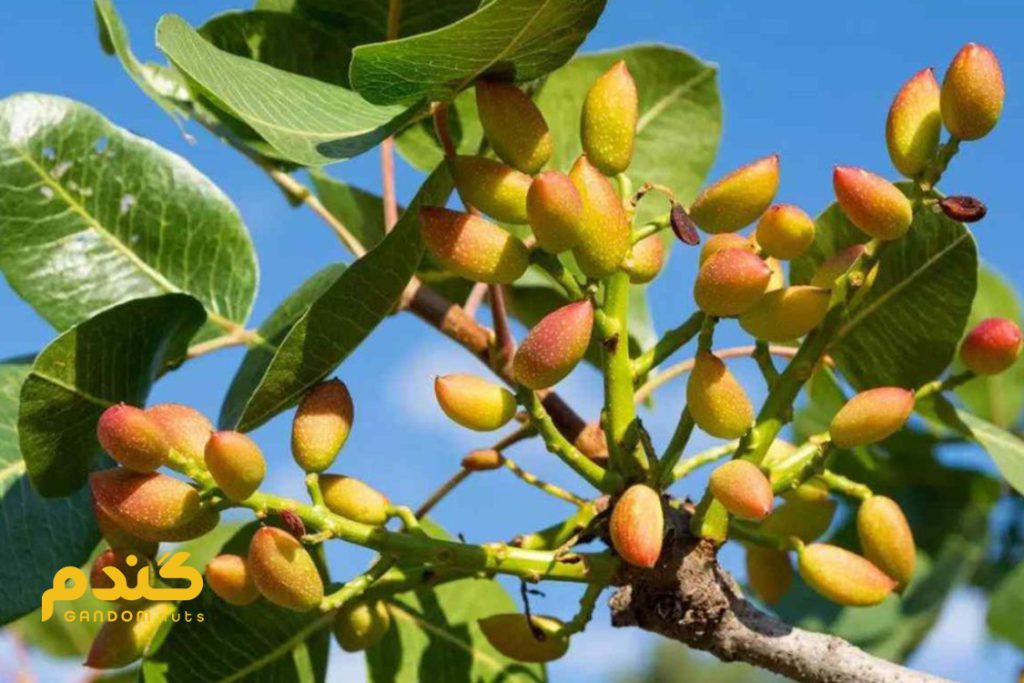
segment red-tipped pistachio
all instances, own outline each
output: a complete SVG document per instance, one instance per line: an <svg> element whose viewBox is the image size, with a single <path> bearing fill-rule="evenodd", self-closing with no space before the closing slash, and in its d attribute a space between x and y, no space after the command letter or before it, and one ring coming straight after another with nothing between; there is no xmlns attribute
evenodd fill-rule
<svg viewBox="0 0 1024 683"><path fill-rule="evenodd" d="M969 43L957 53L946 71L941 90L941 114L946 127L955 137L964 140L974 140L985 136L996 124L1002 111L1005 95L1005 88L1001 69L995 54L985 46Z"/></svg>
<svg viewBox="0 0 1024 683"><path fill-rule="evenodd" d="M261 595L276 605L298 612L310 611L318 606L324 597L324 585L313 559L299 541L286 531L273 527L262 527L253 535L248 552L248 564L255 584Z"/></svg>
<svg viewBox="0 0 1024 683"><path fill-rule="evenodd" d="M531 174L538 172L550 158L552 151L552 142L548 127L540 111L531 99L514 85L498 82L478 81L476 85L476 100L479 118L486 137L492 148L501 159L521 172Z"/></svg>
<svg viewBox="0 0 1024 683"><path fill-rule="evenodd" d="M170 619L177 609L176 604L171 602L157 602L140 609L136 608L127 609L120 613L117 619L105 622L93 640L84 665L94 669L114 669L123 667L141 658L163 623Z"/></svg>
<svg viewBox="0 0 1024 683"><path fill-rule="evenodd" d="M909 583L913 575L916 559L916 550L913 535L904 513L895 501L885 496L872 496L861 503L857 515L857 529L861 547L865 557L898 583L900 590Z"/></svg>
<svg viewBox="0 0 1024 683"><path fill-rule="evenodd" d="M154 557L158 548L158 543L140 538L130 533L117 524L113 517L102 508L94 498L92 502L92 508L100 532L111 548L134 552L138 555L150 558Z"/></svg>
<svg viewBox="0 0 1024 683"><path fill-rule="evenodd" d="M301 401L293 419L291 445L294 459L305 472L322 472L332 465L350 433L354 418L354 404L345 383L335 379L315 386Z"/></svg>
<svg viewBox="0 0 1024 683"><path fill-rule="evenodd" d="M334 513L355 521L374 526L382 525L387 521L390 504L388 498L378 491L360 480L348 476L325 474L320 477L320 484L326 506Z"/></svg>
<svg viewBox="0 0 1024 683"><path fill-rule="evenodd" d="M833 179L834 191L841 208L845 214L854 225L866 234L883 241L898 239L906 233L912 223L913 213L911 203L898 188L884 178L859 168L838 166L834 168Z"/></svg>
<svg viewBox="0 0 1024 683"><path fill-rule="evenodd" d="M373 646L382 639L389 629L391 621L388 605L382 600L353 600L344 604L335 617L333 631L339 645L345 652L358 652Z"/></svg>
<svg viewBox="0 0 1024 683"><path fill-rule="evenodd" d="M769 480L755 464L745 460L732 460L716 468L710 477L709 488L713 496L733 515L741 519L755 521L763 519L771 512L774 496Z"/></svg>
<svg viewBox="0 0 1024 683"><path fill-rule="evenodd" d="M827 312L830 298L830 290L811 286L792 286L766 293L755 305L740 316L739 321L742 328L757 339L772 342L780 342L796 339L805 335L820 324Z"/></svg>
<svg viewBox="0 0 1024 683"><path fill-rule="evenodd" d="M841 448L851 448L871 444L885 439L901 429L908 419L914 407L914 392L898 387L881 387L857 393L837 413L830 424L829 433L834 444Z"/></svg>
<svg viewBox="0 0 1024 683"><path fill-rule="evenodd" d="M95 502L118 526L133 535L148 541L183 541L204 534L216 525L218 517L215 511L201 503L198 492L186 483L166 475L155 473L136 473L121 469L95 471L90 476L90 484Z"/></svg>
<svg viewBox="0 0 1024 683"><path fill-rule="evenodd" d="M584 207L579 193L569 176L557 171L546 171L534 178L527 194L526 206L529 223L539 246L546 251L557 254L572 248L579 243L583 229L582 223Z"/></svg>
<svg viewBox="0 0 1024 683"><path fill-rule="evenodd" d="M664 264L665 256L665 249L662 237L658 234L652 234L633 245L630 253L623 265L623 269L629 274L631 284L645 284L654 279L660 272Z"/></svg>
<svg viewBox="0 0 1024 683"><path fill-rule="evenodd" d="M526 197L533 180L530 176L494 160L478 156L456 156L451 161L452 171L455 184L464 202L499 221L516 224L527 223Z"/></svg>
<svg viewBox="0 0 1024 683"><path fill-rule="evenodd" d="M513 362L513 373L517 381L531 389L537 390L547 388L556 384L569 374L583 357L590 342L593 322L593 307L589 300L582 300L564 306L547 315L532 328L516 352Z"/></svg>
<svg viewBox="0 0 1024 683"><path fill-rule="evenodd" d="M213 558L208 564L205 571L205 582L218 597L232 605L241 606L250 604L259 599L260 593L256 586L246 558L232 554L222 554Z"/></svg>
<svg viewBox="0 0 1024 683"><path fill-rule="evenodd" d="M726 249L711 256L699 269L694 286L694 298L697 304L706 314L717 317L724 317L740 315L755 305L765 293L773 273L770 267L759 257L745 250L733 249Z"/></svg>
<svg viewBox="0 0 1024 683"><path fill-rule="evenodd" d="M469 452L461 461L461 466L465 469L472 472L479 471L488 471L500 468L504 463L504 459L500 452L494 449L480 449Z"/></svg>
<svg viewBox="0 0 1024 683"><path fill-rule="evenodd" d="M527 615L516 613L491 615L479 621L480 628L491 645L502 654L517 661L540 663L556 660L565 654L569 646L569 639L560 633L563 624L555 618L546 616L531 616L528 621Z"/></svg>
<svg viewBox="0 0 1024 683"><path fill-rule="evenodd" d="M649 568L655 565L661 553L664 533L664 519L660 495L654 489L642 484L634 484L623 493L614 506L609 524L609 530L613 546L623 560L634 566Z"/></svg>
<svg viewBox="0 0 1024 683"><path fill-rule="evenodd" d="M965 366L974 373L981 375L994 375L1003 372L1015 363L1022 350L1022 332L1016 323L1004 318L988 318L977 324L965 337L960 348L960 357Z"/></svg>
<svg viewBox="0 0 1024 683"><path fill-rule="evenodd" d="M161 466L166 460L169 448L162 429L142 409L121 403L106 409L100 417L96 427L97 436L101 446L117 461L126 468L138 472L152 472Z"/></svg>
<svg viewBox="0 0 1024 683"><path fill-rule="evenodd" d="M839 277L847 272L853 264L864 252L867 247L863 244L855 244L840 250L825 260L818 268L813 276L810 284L816 287L831 288Z"/></svg>
<svg viewBox="0 0 1024 683"><path fill-rule="evenodd" d="M829 529L837 507L836 501L829 498L810 500L792 496L786 502L774 509L761 525L761 530L769 534L785 537L796 537L805 542L811 542L818 539Z"/></svg>
<svg viewBox="0 0 1024 683"><path fill-rule="evenodd" d="M729 439L741 437L750 426L754 418L753 407L744 389L719 358L708 352L702 352L697 355L687 383L687 406L697 426L712 436Z"/></svg>
<svg viewBox="0 0 1024 683"><path fill-rule="evenodd" d="M638 116L638 98L636 85L624 61L619 61L597 79L588 92L582 108L581 121L581 139L584 152L593 164L604 174L613 176L624 171L629 167L633 152Z"/></svg>
<svg viewBox="0 0 1024 683"><path fill-rule="evenodd" d="M757 254L758 250L757 244L752 240L742 235L735 233L723 233L710 236L705 242L701 249L699 256L699 265L702 266L714 255L719 252L731 249L737 249L746 251L752 254Z"/></svg>
<svg viewBox="0 0 1024 683"><path fill-rule="evenodd" d="M691 206L689 214L701 229L709 233L719 233L734 232L753 222L769 207L777 192L779 180L779 155L772 155L750 163L733 171L703 190Z"/></svg>
<svg viewBox="0 0 1024 683"><path fill-rule="evenodd" d="M620 266L627 255L631 245L631 232L628 217L617 193L605 176L588 161L587 157L581 155L570 170L569 176L580 195L583 204L582 227L578 244L572 249L581 270L590 278L599 279L610 275Z"/></svg>
<svg viewBox="0 0 1024 683"><path fill-rule="evenodd" d="M235 502L243 501L254 493L262 482L266 471L266 465L261 449L253 440L244 434L234 431L220 431L214 433L207 442L205 449L205 464L218 486L229 499Z"/></svg>
<svg viewBox="0 0 1024 683"><path fill-rule="evenodd" d="M446 415L455 422L467 428L478 431L492 431L500 428L506 424L516 415L516 398L506 389L494 383L469 374L452 374L436 377L434 385L435 395L440 406Z"/></svg>
<svg viewBox="0 0 1024 683"><path fill-rule="evenodd" d="M913 178L922 172L935 155L938 147L942 124L940 109L940 93L933 69L927 68L917 73L901 87L890 108L886 124L886 140L889 154L894 166L903 175Z"/></svg>
<svg viewBox="0 0 1024 683"><path fill-rule="evenodd" d="M437 207L423 207L420 211L421 230L427 249L440 264L457 275L474 281L495 284L510 284L519 278L528 267L529 253L522 241L499 227L480 217Z"/></svg>
<svg viewBox="0 0 1024 683"><path fill-rule="evenodd" d="M815 230L814 220L800 208L787 204L772 205L762 216L756 230L755 239L767 255L784 260L796 259L804 253L814 240Z"/></svg>
<svg viewBox="0 0 1024 683"><path fill-rule="evenodd" d="M794 577L794 573L790 559L787 553L775 549L758 546L747 546L746 551L746 565L748 582L756 595L764 602L771 605L778 603L788 590L792 583Z"/></svg>
<svg viewBox="0 0 1024 683"><path fill-rule="evenodd" d="M799 549L799 572L804 581L813 589L828 599L841 605L858 607L875 605L883 601L896 587L897 583L868 560L843 548L826 544L811 544Z"/></svg>
<svg viewBox="0 0 1024 683"><path fill-rule="evenodd" d="M165 437L171 449L198 464L203 464L205 445L213 431L213 425L207 417L190 406L173 403L155 404L146 409L146 414L161 426L164 431Z"/></svg>

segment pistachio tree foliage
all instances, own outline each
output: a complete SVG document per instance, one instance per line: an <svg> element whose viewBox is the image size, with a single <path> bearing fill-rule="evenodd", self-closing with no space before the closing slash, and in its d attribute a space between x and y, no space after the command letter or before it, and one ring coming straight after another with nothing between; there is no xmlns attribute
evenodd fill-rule
<svg viewBox="0 0 1024 683"><path fill-rule="evenodd" d="M331 634L345 651L365 651L371 681L541 681L609 594L614 625L648 629L728 660L741 660L802 681L933 681L900 665L929 631L951 590L969 581L993 591L992 631L1024 646L1017 605L1024 599L1020 535L990 515L998 503L1019 512L1024 476L1020 310L1008 285L981 267L969 226L986 214L980 199L938 191L943 172L996 125L1005 99L999 63L989 49L969 43L954 56L940 84L930 68L910 77L896 95L884 130L857 133L886 143L895 170L834 167L835 203L817 214L778 202L780 157L767 155L708 183L722 113L714 68L676 47L647 45L590 55L574 54L603 11L604 0L381 1L265 0L194 27L170 13L155 28L166 64L141 64L110 0L94 0L101 46L170 118L207 129L265 172L299 210L314 211L351 257L311 276L256 327L247 321L256 291L256 255L234 204L186 160L114 124L90 107L55 95L19 94L0 101L0 266L12 289L56 328L57 337L37 354L0 364L1 620L49 650L147 681L324 680ZM463 459L455 474L426 502L392 501L370 483L345 476L341 453L355 419L374 423L344 385L345 360L387 316L410 313L481 360L479 373L440 376L433 389L453 428L502 433ZM59 567L89 565L94 586L107 580L106 566L130 575L161 556L166 543L181 543L205 563L205 588L193 601L146 603L150 620L85 625L86 643L51 633L32 612ZM573 509L548 527L480 545L453 538L429 520L428 511L469 477L502 468ZM216 421L178 404L146 405L152 385L191 359L234 344L248 347ZM288 499L267 490L262 448L245 433L293 409L291 452L306 477L308 500ZM644 285L660 275L671 249L700 265L690 298L679 292L680 319L648 323ZM578 584L581 598L576 614L536 615L495 582L496 575ZM670 441L656 444L642 425L642 407L665 382L686 375L686 399ZM578 494L540 480L507 457L514 445L541 444L579 477ZM580 362L596 365L604 383L601 415L580 416L556 391ZM347 185L323 167L379 148L385 173L380 195ZM323 560L325 543L353 543L379 553L363 575L335 576ZM394 151L427 174L408 207L395 204ZM756 358L768 396L756 406L728 365L739 356ZM936 456L941 443L988 452L995 469L954 468ZM718 548L731 541L744 548L748 581L740 587L717 564ZM699 502L672 497L671 485L703 467L714 470ZM752 342L736 349L715 345L716 327L738 324ZM231 507L250 511L254 521L240 528L220 524ZM722 441L705 452L687 452L697 429ZM163 620L174 612L204 613L204 622ZM516 340L511 318L529 330Z"/></svg>

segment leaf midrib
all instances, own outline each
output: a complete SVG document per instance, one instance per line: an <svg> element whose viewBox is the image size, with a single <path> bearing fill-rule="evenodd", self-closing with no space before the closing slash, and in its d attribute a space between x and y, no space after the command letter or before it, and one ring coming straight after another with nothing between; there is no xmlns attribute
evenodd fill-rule
<svg viewBox="0 0 1024 683"><path fill-rule="evenodd" d="M259 670L290 652L300 643L311 637L319 630L326 627L334 618L334 613L328 613L311 622L277 647L247 666L224 678L220 679L217 683L227 683L241 679L249 674Z"/></svg>
<svg viewBox="0 0 1024 683"><path fill-rule="evenodd" d="M475 648L431 622L421 618L409 611L393 603L389 603L388 606L393 615L411 622L420 628L436 635L469 653L473 658L481 660L488 666L498 672L505 668L502 664L486 653Z"/></svg>
<svg viewBox="0 0 1024 683"><path fill-rule="evenodd" d="M674 102L678 100L682 95L691 91L698 85L708 78L716 73L715 69L708 67L703 67L700 72L678 86L661 98L646 112L638 120L636 131L638 136L644 130L649 123L657 117Z"/></svg>

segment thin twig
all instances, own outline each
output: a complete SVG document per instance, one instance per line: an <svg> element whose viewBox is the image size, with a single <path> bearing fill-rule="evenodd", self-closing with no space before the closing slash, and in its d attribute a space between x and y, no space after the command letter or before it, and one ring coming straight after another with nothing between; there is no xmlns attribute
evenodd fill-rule
<svg viewBox="0 0 1024 683"><path fill-rule="evenodd" d="M489 285L486 283L475 283L465 301L463 308L467 315L474 317L488 291Z"/></svg>
<svg viewBox="0 0 1024 683"><path fill-rule="evenodd" d="M457 472L440 486L416 509L415 513L416 517L421 518L428 514L436 505L454 489L472 474L473 472L464 468L460 468Z"/></svg>
<svg viewBox="0 0 1024 683"><path fill-rule="evenodd" d="M240 334L237 332L233 332L190 346L187 351L187 358L192 359L220 349L227 348L234 346L247 345L251 339L248 334Z"/></svg>
<svg viewBox="0 0 1024 683"><path fill-rule="evenodd" d="M488 292L492 317L492 322L495 334L495 348L497 352L496 366L509 372L509 365L515 353L516 344L511 332L509 320L503 292L501 285L488 285Z"/></svg>
<svg viewBox="0 0 1024 683"><path fill-rule="evenodd" d="M503 465L523 481L554 497L564 500L578 506L586 504L587 500L553 484L543 481L535 475L523 469L515 462L507 458L503 458Z"/></svg>

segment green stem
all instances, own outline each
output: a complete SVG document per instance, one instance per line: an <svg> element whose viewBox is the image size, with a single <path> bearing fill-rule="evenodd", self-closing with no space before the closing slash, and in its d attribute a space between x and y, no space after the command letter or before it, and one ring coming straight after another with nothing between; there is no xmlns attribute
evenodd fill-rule
<svg viewBox="0 0 1024 683"><path fill-rule="evenodd" d="M949 390L954 389L976 377L975 373L966 370L939 380L935 380L924 385L915 391L915 402Z"/></svg>
<svg viewBox="0 0 1024 683"><path fill-rule="evenodd" d="M678 327L668 331L648 350L636 358L632 363L632 370L634 379L639 380L699 334L706 318L703 312L697 311Z"/></svg>
<svg viewBox="0 0 1024 683"><path fill-rule="evenodd" d="M632 242L635 244L650 236L658 233L670 226L670 217L667 213L662 216L635 229L632 236Z"/></svg>
<svg viewBox="0 0 1024 683"><path fill-rule="evenodd" d="M674 475L674 469L681 456L690 438L695 427L695 422L688 408L684 407L674 432L661 458L655 483L658 490L662 490L672 484L676 479Z"/></svg>
<svg viewBox="0 0 1024 683"><path fill-rule="evenodd" d="M755 350L753 356L765 380L769 391L771 391L774 386L778 381L780 375L774 364L771 355L771 350L768 342L756 341Z"/></svg>
<svg viewBox="0 0 1024 683"><path fill-rule="evenodd" d="M563 288L568 298L574 301L579 301L586 297L580 284L576 278L562 263L556 256L538 248L533 250L530 255L530 261L547 275L550 279Z"/></svg>
<svg viewBox="0 0 1024 683"><path fill-rule="evenodd" d="M929 192L938 183L948 166L950 162L959 150L960 140L952 135L940 148L934 160L925 170L922 174L920 179L919 186L923 192Z"/></svg>
<svg viewBox="0 0 1024 683"><path fill-rule="evenodd" d="M606 586L598 583L590 583L587 586L580 600L580 607L575 616L560 629L560 633L565 636L570 636L584 631L586 627L592 618L598 599Z"/></svg>
<svg viewBox="0 0 1024 683"><path fill-rule="evenodd" d="M773 464L770 474L774 493L780 494L796 488L812 476L819 473L825 460L831 452L832 444L828 437L827 432L814 437L780 462Z"/></svg>
<svg viewBox="0 0 1024 683"><path fill-rule="evenodd" d="M748 522L740 520L733 520L730 527L730 533L735 539L745 543L749 543L785 552L796 549L790 538L764 533Z"/></svg>
<svg viewBox="0 0 1024 683"><path fill-rule="evenodd" d="M319 481L319 475L316 473L308 473L305 478L305 483L311 500L315 506L324 506L325 504Z"/></svg>
<svg viewBox="0 0 1024 683"><path fill-rule="evenodd" d="M325 597L320 606L320 611L327 612L340 608L347 602L362 595L371 586L389 571L397 563L394 557L381 557L364 573L345 583L340 589Z"/></svg>
<svg viewBox="0 0 1024 683"><path fill-rule="evenodd" d="M529 550L554 550L559 548L586 529L598 514L597 505L593 502L589 502L583 506L574 514L561 522L536 532L519 535L513 542L514 546Z"/></svg>
<svg viewBox="0 0 1024 683"><path fill-rule="evenodd" d="M738 439L706 450L696 454L680 463L672 470L671 477L672 482L677 481L687 476L696 469L721 459L733 453L739 443Z"/></svg>
<svg viewBox="0 0 1024 683"><path fill-rule="evenodd" d="M516 463L510 459L504 458L503 465L520 479L526 483L537 488L547 494L578 506L584 505L586 500L562 488L548 482L543 481L535 475L523 469Z"/></svg>
<svg viewBox="0 0 1024 683"><path fill-rule="evenodd" d="M603 306L604 324L599 327L602 338L602 358L605 394L606 427L611 469L628 477L640 477L649 469L649 462L637 439L632 437L636 429L636 411L633 396L633 376L628 347L629 278L626 272L616 272L607 279Z"/></svg>
<svg viewBox="0 0 1024 683"><path fill-rule="evenodd" d="M827 484L830 489L859 500L865 500L873 496L873 492L869 487L826 469L816 475Z"/></svg>

